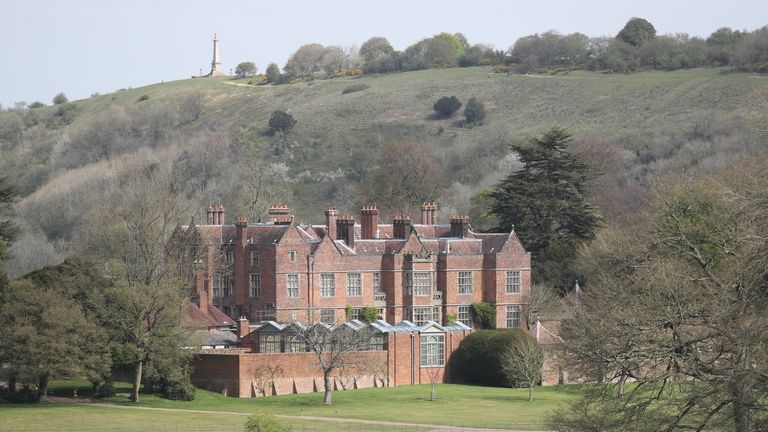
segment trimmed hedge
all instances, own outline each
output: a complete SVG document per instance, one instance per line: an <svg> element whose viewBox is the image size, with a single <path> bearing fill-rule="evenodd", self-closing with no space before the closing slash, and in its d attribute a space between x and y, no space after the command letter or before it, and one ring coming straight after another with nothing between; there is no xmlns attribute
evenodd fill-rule
<svg viewBox="0 0 768 432"><path fill-rule="evenodd" d="M452 359L454 363L453 371L454 379L459 382L474 383L484 385L502 387L512 387L517 380L513 377L505 377L501 369L501 356L507 347L519 343L527 336L521 329L507 329L503 330L478 330L469 335L462 340Z"/></svg>

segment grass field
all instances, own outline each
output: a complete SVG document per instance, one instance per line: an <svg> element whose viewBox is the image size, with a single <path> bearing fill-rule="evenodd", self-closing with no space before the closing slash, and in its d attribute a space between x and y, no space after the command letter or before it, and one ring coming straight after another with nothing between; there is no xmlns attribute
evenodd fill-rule
<svg viewBox="0 0 768 432"><path fill-rule="evenodd" d="M11 430L46 430L42 429L25 429L25 425L44 423L52 427L58 424L81 424L87 431L90 424L139 425L158 421L169 426L170 430L190 430L210 424L220 426L222 430L236 430L246 419L229 413L249 414L261 410L277 415L323 417L339 420L334 422L287 420L296 430L343 431L370 430L393 431L420 430L413 427L363 425L343 422L344 419L374 420L401 423L436 424L457 427L469 427L538 430L543 428L544 417L551 411L576 398L581 392L581 386L561 386L537 388L534 402L528 403L526 390L444 384L437 387L438 401L430 401L430 385L422 385L334 392L334 405L322 406L322 394L318 393L291 395L254 399L227 398L216 393L198 390L196 400L191 402L170 401L151 395L144 395L139 407L210 411L229 414L207 414L127 410L66 404L46 404L42 406L26 406L0 405L0 416ZM55 393L70 396L72 385L61 383L55 386ZM116 396L103 401L134 407L125 396ZM147 430L143 429L105 429L110 430ZM118 392L126 391L126 387L120 386Z"/></svg>

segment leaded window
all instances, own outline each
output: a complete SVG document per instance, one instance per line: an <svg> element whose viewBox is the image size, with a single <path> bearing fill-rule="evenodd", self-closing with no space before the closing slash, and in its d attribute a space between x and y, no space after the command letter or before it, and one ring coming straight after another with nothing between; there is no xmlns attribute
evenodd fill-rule
<svg viewBox="0 0 768 432"><path fill-rule="evenodd" d="M261 333L260 336L260 353L281 353L281 337L279 334L269 333Z"/></svg>
<svg viewBox="0 0 768 432"><path fill-rule="evenodd" d="M223 278L222 277L223 275L219 273L214 273L212 276L212 285L213 297L220 297L222 294L222 282Z"/></svg>
<svg viewBox="0 0 768 432"><path fill-rule="evenodd" d="M434 316L433 306L428 306L426 307L412 307L412 322L417 325L422 325L428 322L433 320Z"/></svg>
<svg viewBox="0 0 768 432"><path fill-rule="evenodd" d="M373 275L373 292L375 293L380 291L381 289L380 274L379 272L374 272Z"/></svg>
<svg viewBox="0 0 768 432"><path fill-rule="evenodd" d="M261 293L260 274L258 273L251 273L249 276L249 289L250 297L260 297Z"/></svg>
<svg viewBox="0 0 768 432"><path fill-rule="evenodd" d="M520 271L506 271L506 293L520 293Z"/></svg>
<svg viewBox="0 0 768 432"><path fill-rule="evenodd" d="M334 309L321 309L320 314L320 321L323 323L330 324L334 324L336 321L336 313Z"/></svg>
<svg viewBox="0 0 768 432"><path fill-rule="evenodd" d="M521 305L508 305L506 313L506 322L507 328L519 328L521 325Z"/></svg>
<svg viewBox="0 0 768 432"><path fill-rule="evenodd" d="M413 272L413 277L412 281L413 285L413 295L432 295L432 272Z"/></svg>
<svg viewBox="0 0 768 432"><path fill-rule="evenodd" d="M249 255L250 257L250 265L252 268L257 267L259 262L259 258L258 251L250 251Z"/></svg>
<svg viewBox="0 0 768 432"><path fill-rule="evenodd" d="M307 343L302 337L294 335L286 335L284 339L285 341L285 352L307 352L308 350Z"/></svg>
<svg viewBox="0 0 768 432"><path fill-rule="evenodd" d="M471 306L467 305L462 306L458 306L457 320L470 327L474 326L473 325L472 318L472 313Z"/></svg>
<svg viewBox="0 0 768 432"><path fill-rule="evenodd" d="M422 334L420 342L420 367L440 367L444 366L444 356L445 336L442 334Z"/></svg>
<svg viewBox="0 0 768 432"><path fill-rule="evenodd" d="M458 274L458 294L469 294L473 292L473 283L472 272L468 271L459 271Z"/></svg>
<svg viewBox="0 0 768 432"><path fill-rule="evenodd" d="M292 298L299 298L299 274L286 274L286 281L287 297Z"/></svg>
<svg viewBox="0 0 768 432"><path fill-rule="evenodd" d="M360 273L347 273L347 296L362 296L362 278Z"/></svg>
<svg viewBox="0 0 768 432"><path fill-rule="evenodd" d="M320 297L335 297L335 274L331 273L322 273L320 283Z"/></svg>
<svg viewBox="0 0 768 432"><path fill-rule="evenodd" d="M362 317L362 308L351 308L350 320L360 320Z"/></svg>

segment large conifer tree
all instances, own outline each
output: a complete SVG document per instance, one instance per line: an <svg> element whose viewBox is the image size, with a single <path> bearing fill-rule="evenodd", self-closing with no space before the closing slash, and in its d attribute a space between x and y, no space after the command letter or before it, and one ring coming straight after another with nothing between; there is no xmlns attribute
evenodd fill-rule
<svg viewBox="0 0 768 432"><path fill-rule="evenodd" d="M512 145L512 149L518 154L523 165L521 169L510 174L487 194L491 201L490 213L500 221L497 230L506 231L514 230L528 251L533 254L534 278L539 281L547 281L563 289L573 284L575 276L571 273L569 264L579 244L592 239L602 220L594 206L588 202L588 182L591 176L590 168L575 154L569 151L570 136L564 129L554 128L538 138L532 138L523 144Z"/></svg>

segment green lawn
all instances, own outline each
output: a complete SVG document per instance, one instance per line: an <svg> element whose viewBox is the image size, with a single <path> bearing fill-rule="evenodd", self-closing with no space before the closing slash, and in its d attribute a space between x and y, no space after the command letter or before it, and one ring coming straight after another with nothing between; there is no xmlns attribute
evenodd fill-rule
<svg viewBox="0 0 768 432"><path fill-rule="evenodd" d="M430 385L403 386L392 388L366 389L334 392L332 406L322 406L322 393L299 394L264 398L233 398L198 389L196 400L191 402L171 401L151 395L143 395L140 406L150 407L251 413L257 410L263 410L275 414L298 416L318 416L342 419L357 419L473 427L524 429L543 429L543 420L547 413L579 396L582 390L580 386L564 386L542 387L535 389L533 403L527 402L527 390L448 384L440 384L437 389L438 401L430 401ZM62 395L71 395L71 384L57 384L54 391ZM106 399L107 402L130 405L125 394ZM127 386L121 384L117 389L119 393L127 392Z"/></svg>
<svg viewBox="0 0 768 432"><path fill-rule="evenodd" d="M184 432L241 431L248 415L244 415L171 412L123 409L66 404L45 404L43 405L0 405L0 430L5 432L48 431L99 431L122 432L157 431L169 432L176 431ZM326 422L295 420L283 420L292 427L293 432L354 432L358 431L375 432L426 432L427 428L366 425L341 422Z"/></svg>

